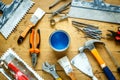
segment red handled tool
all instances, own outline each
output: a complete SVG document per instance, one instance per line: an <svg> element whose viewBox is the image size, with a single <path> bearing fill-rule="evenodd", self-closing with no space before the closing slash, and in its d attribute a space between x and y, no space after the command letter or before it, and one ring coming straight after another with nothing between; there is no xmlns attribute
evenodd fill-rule
<svg viewBox="0 0 120 80"><path fill-rule="evenodd" d="M18 80L29 80L27 76L20 71L13 63L9 63L8 66L15 74L15 79Z"/></svg>
<svg viewBox="0 0 120 80"><path fill-rule="evenodd" d="M34 29L33 28L30 32L30 41L29 39L30 43L30 53L32 57L32 63L33 67L35 67L37 63L37 58L40 52L40 48L39 50L41 38L40 35L40 30L38 29L36 33Z"/></svg>
<svg viewBox="0 0 120 80"><path fill-rule="evenodd" d="M113 34L107 34L107 36L109 36L113 37L116 41L120 41L120 27L118 27L118 31L116 32L115 32L111 30L107 30Z"/></svg>

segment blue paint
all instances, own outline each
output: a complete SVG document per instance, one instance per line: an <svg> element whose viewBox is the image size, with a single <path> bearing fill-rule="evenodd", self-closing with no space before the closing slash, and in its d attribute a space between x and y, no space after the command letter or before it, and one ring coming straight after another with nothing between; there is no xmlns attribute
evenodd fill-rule
<svg viewBox="0 0 120 80"><path fill-rule="evenodd" d="M51 35L49 40L50 42L51 47L56 51L63 51L67 49L69 45L70 39L69 41L69 36L65 31L61 30L56 30L58 31L53 32Z"/></svg>

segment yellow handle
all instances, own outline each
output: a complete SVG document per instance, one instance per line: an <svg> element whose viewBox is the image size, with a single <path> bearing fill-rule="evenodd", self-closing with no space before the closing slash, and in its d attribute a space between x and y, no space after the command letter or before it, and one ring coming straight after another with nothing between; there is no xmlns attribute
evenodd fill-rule
<svg viewBox="0 0 120 80"><path fill-rule="evenodd" d="M100 65L105 64L105 63L101 57L100 56L97 50L95 48L91 50L91 51L93 55L96 59Z"/></svg>
<svg viewBox="0 0 120 80"><path fill-rule="evenodd" d="M63 80L61 78L57 78L56 80Z"/></svg>
<svg viewBox="0 0 120 80"><path fill-rule="evenodd" d="M72 79L70 80L76 80L75 76L73 72L71 72L67 75Z"/></svg>

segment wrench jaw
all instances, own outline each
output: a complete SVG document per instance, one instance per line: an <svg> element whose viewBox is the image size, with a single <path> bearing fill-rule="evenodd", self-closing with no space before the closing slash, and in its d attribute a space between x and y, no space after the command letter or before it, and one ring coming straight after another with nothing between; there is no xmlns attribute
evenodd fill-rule
<svg viewBox="0 0 120 80"><path fill-rule="evenodd" d="M47 72L52 75L55 79L60 79L60 78L56 71L55 66L56 65L51 65L47 62L44 62L42 66L42 69L46 72Z"/></svg>

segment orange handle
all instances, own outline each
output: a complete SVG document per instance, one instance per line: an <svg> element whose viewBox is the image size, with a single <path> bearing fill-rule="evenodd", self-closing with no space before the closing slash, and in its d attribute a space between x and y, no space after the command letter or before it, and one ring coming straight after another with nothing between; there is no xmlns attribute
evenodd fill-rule
<svg viewBox="0 0 120 80"><path fill-rule="evenodd" d="M30 26L29 24L27 28L26 26L26 29L22 32L20 36L24 38L25 38L27 34L32 27L34 27L34 24L30 24Z"/></svg>
<svg viewBox="0 0 120 80"><path fill-rule="evenodd" d="M97 50L95 48L91 50L91 51L93 55L96 59L100 65L106 64L105 63L101 57L100 56Z"/></svg>
<svg viewBox="0 0 120 80"><path fill-rule="evenodd" d="M34 50L35 49L34 42L34 38L35 30L33 28L30 32L30 39L29 37L30 41L29 39L30 43L30 48Z"/></svg>
<svg viewBox="0 0 120 80"><path fill-rule="evenodd" d="M30 33L30 41L29 39L30 43L30 53L40 53L40 52L39 48L41 39L40 34L40 30L38 28L37 32L37 34L33 28Z"/></svg>
<svg viewBox="0 0 120 80"><path fill-rule="evenodd" d="M35 25L31 23L21 34L18 39L17 41L19 45L20 44L21 44L28 33L31 28L35 26Z"/></svg>
<svg viewBox="0 0 120 80"><path fill-rule="evenodd" d="M38 29L36 35L36 42L35 40L36 44L36 46L35 44L36 48L38 48L39 50L41 40L40 29Z"/></svg>
<svg viewBox="0 0 120 80"><path fill-rule="evenodd" d="M67 75L72 79L70 80L76 80L75 76L73 72L71 72Z"/></svg>

